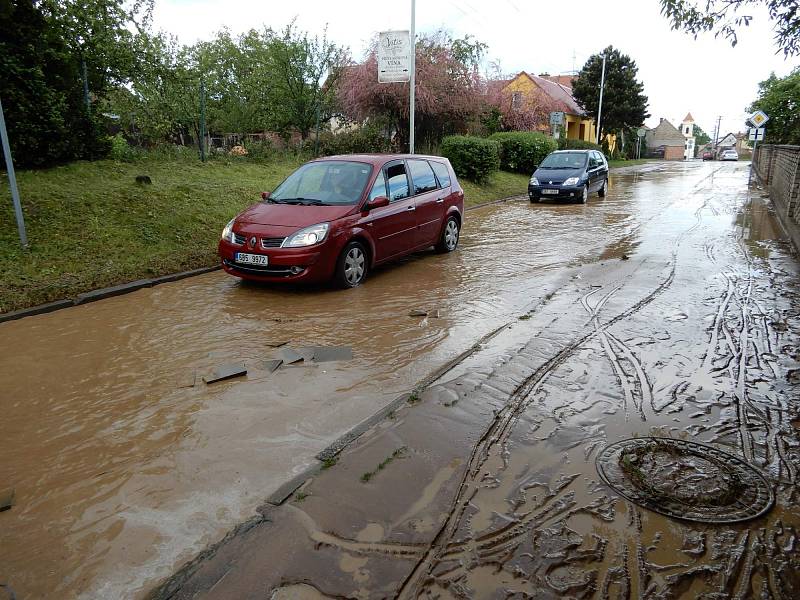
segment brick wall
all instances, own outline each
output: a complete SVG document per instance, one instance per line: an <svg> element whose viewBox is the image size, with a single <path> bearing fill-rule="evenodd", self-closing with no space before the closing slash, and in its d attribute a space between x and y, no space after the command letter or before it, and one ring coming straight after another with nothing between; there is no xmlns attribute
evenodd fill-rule
<svg viewBox="0 0 800 600"><path fill-rule="evenodd" d="M800 231L800 146L758 144L753 161L753 168L761 182L769 188L770 197L776 208L776 211L800 249L796 232Z"/></svg>

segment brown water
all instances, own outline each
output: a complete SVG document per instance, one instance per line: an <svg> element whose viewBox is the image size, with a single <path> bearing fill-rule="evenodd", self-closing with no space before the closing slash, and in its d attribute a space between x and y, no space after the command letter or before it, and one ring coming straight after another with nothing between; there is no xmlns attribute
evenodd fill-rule
<svg viewBox="0 0 800 600"><path fill-rule="evenodd" d="M689 190L708 189L733 166L674 164L657 171L648 170L612 177L609 197L582 205L512 203L469 212L458 253L446 256L424 253L373 273L366 284L352 291L279 289L245 284L218 272L79 307L0 325L0 345L6 350L0 362L0 407L4 432L0 440L0 488L14 487L17 505L0 515L0 583L9 583L22 598L79 597L135 597L247 516L280 484L312 463L314 454L483 335L532 308L565 267L622 257L658 240L641 235L667 211L695 210L684 196ZM354 361L280 369L272 375L258 369L260 360L278 355L270 344L287 341L293 346L342 345L353 347ZM199 378L218 364L244 360L252 370L245 379L205 386ZM766 221L731 209L745 243L753 245ZM407 316L411 309L439 309L440 319Z"/></svg>

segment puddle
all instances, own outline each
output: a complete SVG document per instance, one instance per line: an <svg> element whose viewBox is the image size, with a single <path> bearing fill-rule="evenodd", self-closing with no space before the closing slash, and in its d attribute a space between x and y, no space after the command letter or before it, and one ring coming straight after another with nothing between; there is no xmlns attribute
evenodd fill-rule
<svg viewBox="0 0 800 600"><path fill-rule="evenodd" d="M671 236L695 222L696 199L685 197L711 168L674 165L655 172L612 175L610 196L581 205L510 203L468 213L458 252L448 256L426 253L377 270L364 285L351 291L299 290L242 284L219 272L69 309L0 325L0 344L16 351L0 361L0 403L6 430L0 442L0 483L15 490L15 506L0 514L0 582L11 584L19 597L136 598L253 512L282 482L303 471L326 445L499 326L517 320L537 305L563 267L574 267L625 254L633 266ZM544 413L566 419L585 413L596 422L576 423L573 442L560 450L572 466L586 460L584 447L598 448L604 429L595 421L618 404L616 376L625 381L619 423L638 423L644 413L649 425L676 426L664 407L692 401L730 417L731 409L684 377L702 358L682 358L679 341L657 376L653 367L668 340L650 334L607 332L598 320L595 346L585 351L587 363L605 360L612 351L619 367L601 385L592 369L573 364L562 376L593 393L565 405L559 400ZM570 492L531 469L525 494L531 510L569 510L573 503L591 504L592 514L605 515L609 506L597 500L597 483L585 482ZM351 347L353 359L327 362L315 368L269 368L291 348ZM484 531L497 525L510 507L501 494L521 492L516 483L503 481L495 497L475 499L486 507L475 520ZM606 288L573 308L584 322L627 305ZM241 362L262 371L205 386L199 378L219 365ZM573 573L561 566L542 573L560 588L572 590ZM661 324L679 339L693 336L675 325L701 331L691 319ZM406 516L419 533L435 531L435 518ZM748 288L741 274L735 274L731 310ZM519 441L555 449L565 438L533 440L523 436ZM317 588L289 586L283 592L313 598ZM674 215L659 236L645 235L665 215ZM768 338L777 357L776 331L767 324L758 345ZM439 318L408 318L409 310L439 311ZM722 353L707 365L709 372L727 367ZM771 455L769 468L785 479L787 472ZM442 487L452 481L445 470L431 480ZM691 314L676 301L667 314ZM622 589L612 573L602 587ZM647 338L633 349L624 339ZM563 551L582 558L585 547ZM720 324L719 346L728 343ZM541 416L541 434L551 425ZM459 412L461 403L445 409Z"/></svg>

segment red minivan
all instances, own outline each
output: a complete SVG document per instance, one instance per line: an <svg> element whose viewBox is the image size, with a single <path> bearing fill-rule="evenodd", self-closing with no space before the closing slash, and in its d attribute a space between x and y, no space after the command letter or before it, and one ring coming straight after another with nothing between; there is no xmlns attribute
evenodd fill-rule
<svg viewBox="0 0 800 600"><path fill-rule="evenodd" d="M271 193L263 192L261 202L246 209L225 226L219 248L223 268L230 274L245 279L269 282L320 282L333 280L340 287L356 287L374 266L410 253L433 246L441 252L452 252L457 246L463 217L464 195L448 159L440 157L417 155L342 155L314 160L301 166Z"/></svg>

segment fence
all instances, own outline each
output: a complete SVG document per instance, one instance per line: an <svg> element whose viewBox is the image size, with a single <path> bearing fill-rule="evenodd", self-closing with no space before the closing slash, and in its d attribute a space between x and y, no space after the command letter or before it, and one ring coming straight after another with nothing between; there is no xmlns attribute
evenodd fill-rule
<svg viewBox="0 0 800 600"><path fill-rule="evenodd" d="M758 178L769 190L770 197L782 222L791 235L796 245L800 250L800 146L759 144L753 158L753 168Z"/></svg>

